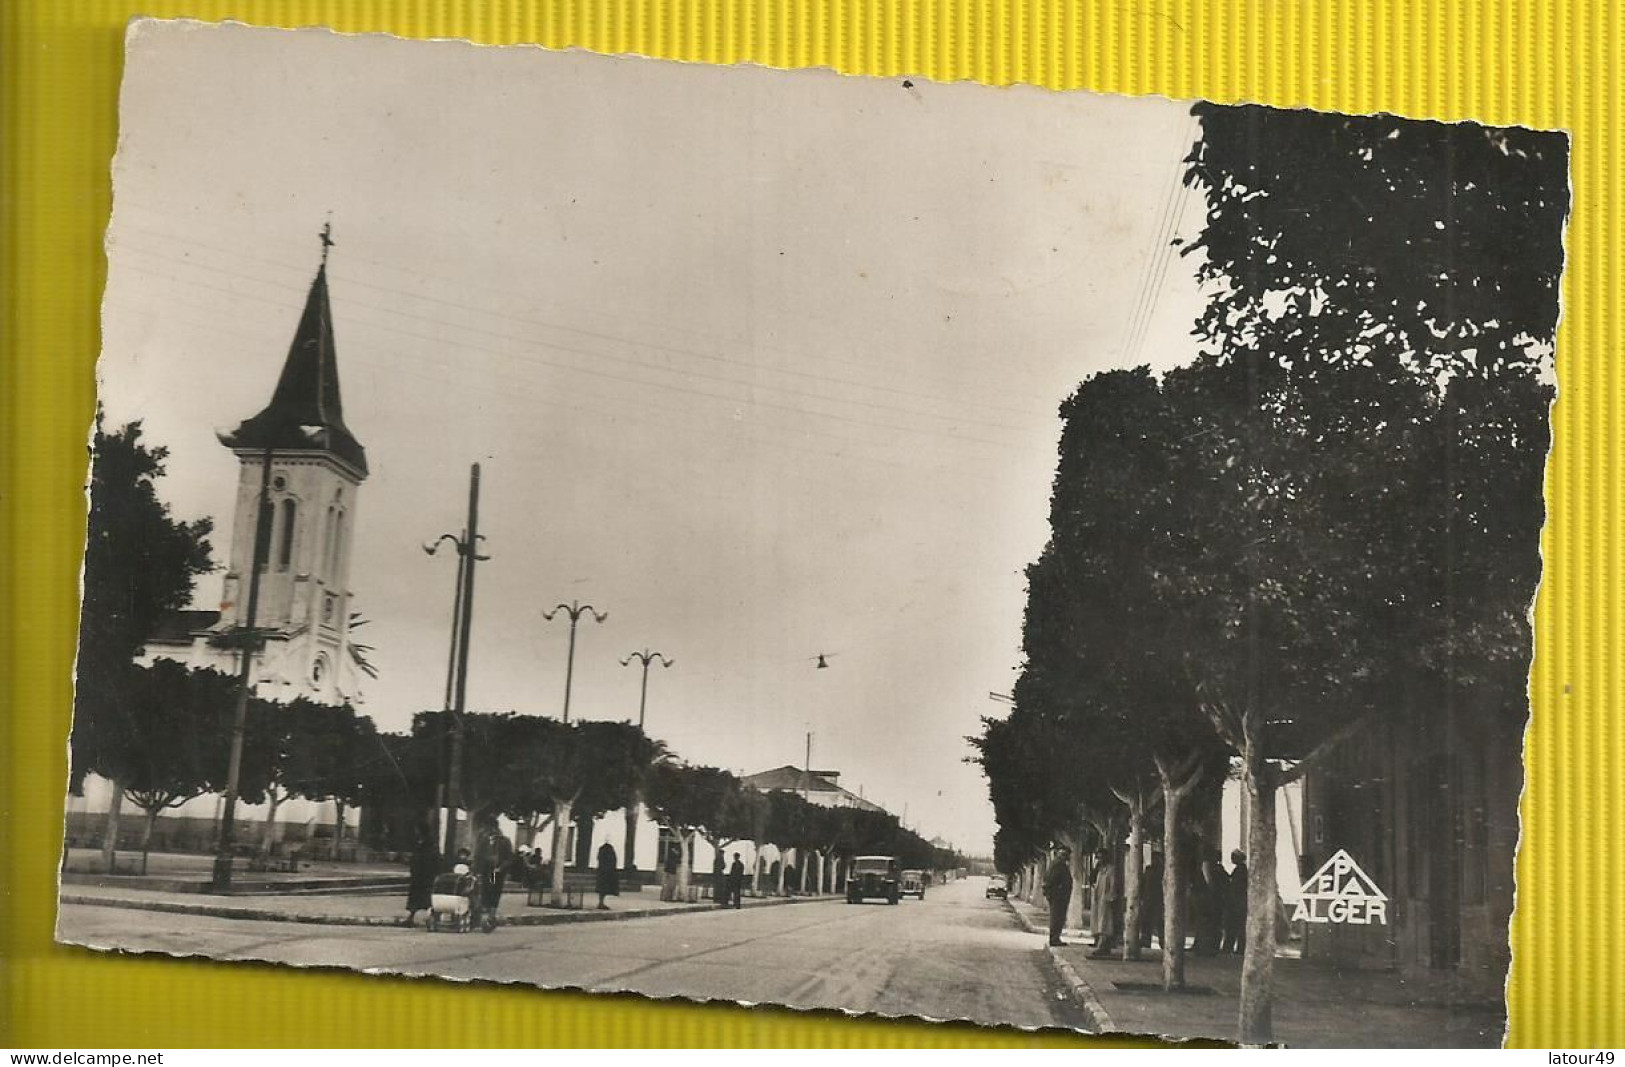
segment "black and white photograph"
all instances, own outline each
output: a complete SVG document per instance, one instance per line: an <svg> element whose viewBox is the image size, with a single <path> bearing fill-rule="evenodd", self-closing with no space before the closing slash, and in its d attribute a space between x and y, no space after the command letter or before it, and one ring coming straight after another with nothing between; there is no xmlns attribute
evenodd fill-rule
<svg viewBox="0 0 1625 1067"><path fill-rule="evenodd" d="M126 39L99 365L56 939L90 949L1004 1026L1297 1047L1499 1047L1504 1039L1532 654L1569 186L1569 138L1559 131L1047 90L180 21L136 20Z"/></svg>

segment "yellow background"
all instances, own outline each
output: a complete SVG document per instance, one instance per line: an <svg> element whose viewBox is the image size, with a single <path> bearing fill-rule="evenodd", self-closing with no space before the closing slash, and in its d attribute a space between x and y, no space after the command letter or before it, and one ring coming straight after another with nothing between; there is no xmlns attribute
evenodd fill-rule
<svg viewBox="0 0 1625 1067"><path fill-rule="evenodd" d="M1622 218L1621 1L1436 0L1111 0L883 2L876 0L607 0L575 2L168 0L0 0L4 260L0 265L0 679L6 735L0 838L7 869L0 887L0 1046L695 1044L825 1046L1084 1044L1081 1038L664 1003L206 963L98 956L51 944L84 510L85 436L94 406L94 367L124 22L139 14L565 46L701 61L828 66L847 72L1089 89L1565 128L1573 132L1574 203L1558 353L1560 378L1541 592L1510 1002L1512 1046L1625 1046L1625 725L1621 725L1620 484Z"/></svg>

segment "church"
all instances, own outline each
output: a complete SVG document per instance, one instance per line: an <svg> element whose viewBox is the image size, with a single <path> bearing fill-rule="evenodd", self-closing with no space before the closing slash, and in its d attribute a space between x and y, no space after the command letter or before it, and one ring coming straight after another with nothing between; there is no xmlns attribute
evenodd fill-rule
<svg viewBox="0 0 1625 1067"><path fill-rule="evenodd" d="M325 705L363 707L366 652L351 642L354 614L350 575L359 490L369 473L366 452L344 421L326 267L331 231L323 227L322 257L268 405L219 438L238 458L238 477L226 570L219 609L173 612L149 638L137 662L145 665L161 658L237 676L240 656L228 637L251 627L263 638L250 675L257 698L286 703L300 697ZM205 795L161 818L153 839L157 849L172 835L182 844L212 837L218 799ZM81 798L69 797L69 835L82 839L99 834L98 816L109 809L111 784L92 775ZM282 823L330 823L333 806L294 799L284 804L277 815ZM260 817L254 805L238 808L245 824ZM258 541L258 582L252 581ZM131 833L139 820L127 821Z"/></svg>
<svg viewBox="0 0 1625 1067"><path fill-rule="evenodd" d="M344 423L326 269L328 238L324 230L324 253L269 405L220 440L238 456L239 472L228 564L219 611L181 612L148 641L143 662L161 658L235 674L238 654L219 639L249 626L250 577L257 536L262 550L253 625L264 637L264 649L256 658L253 680L258 697L285 702L301 696L319 703L361 705L363 665L350 638L352 614L349 578L359 490L368 473L366 451Z"/></svg>

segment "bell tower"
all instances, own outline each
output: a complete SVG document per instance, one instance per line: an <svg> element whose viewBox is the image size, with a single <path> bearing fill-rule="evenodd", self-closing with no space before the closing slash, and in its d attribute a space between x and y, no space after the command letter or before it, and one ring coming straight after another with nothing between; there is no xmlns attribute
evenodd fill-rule
<svg viewBox="0 0 1625 1067"><path fill-rule="evenodd" d="M369 474L365 451L344 423L326 271L327 253L333 245L330 227L323 226L321 260L270 404L219 439L239 458L239 481L218 630L225 632L245 626L256 539L261 547L256 626L266 640L252 677L264 697L289 700L299 696L334 705L358 700L360 673L350 649L351 595L349 576L359 487Z"/></svg>

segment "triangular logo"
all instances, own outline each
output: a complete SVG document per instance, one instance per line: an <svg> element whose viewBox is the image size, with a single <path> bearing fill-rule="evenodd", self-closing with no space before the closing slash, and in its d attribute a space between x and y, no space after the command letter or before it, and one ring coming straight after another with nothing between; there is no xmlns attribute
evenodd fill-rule
<svg viewBox="0 0 1625 1067"><path fill-rule="evenodd" d="M1302 896L1293 916L1294 920L1312 923L1346 923L1360 925L1386 922L1386 896L1346 850L1340 849L1317 870L1302 886Z"/></svg>

